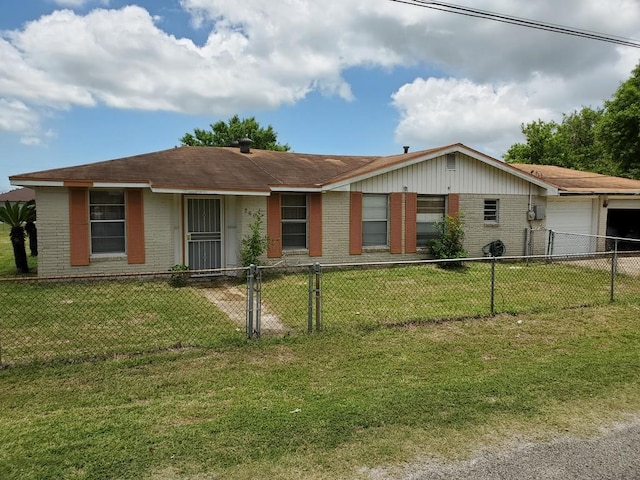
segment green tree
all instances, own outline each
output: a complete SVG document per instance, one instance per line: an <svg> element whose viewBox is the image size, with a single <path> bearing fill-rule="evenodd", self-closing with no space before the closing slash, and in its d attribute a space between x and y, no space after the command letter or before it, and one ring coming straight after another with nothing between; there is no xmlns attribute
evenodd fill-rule
<svg viewBox="0 0 640 480"><path fill-rule="evenodd" d="M602 118L603 110L584 107L579 111L575 111L569 115L563 114L563 119L558 128L559 143L563 162L567 168L611 174L616 172L610 160L597 136L597 127Z"/></svg>
<svg viewBox="0 0 640 480"><path fill-rule="evenodd" d="M508 150L504 157L508 163L554 164L552 162L557 161L560 152L560 148L558 144L558 125L555 121L547 122L539 120L521 125L521 130L526 138L526 143L516 143Z"/></svg>
<svg viewBox="0 0 640 480"><path fill-rule="evenodd" d="M13 249L16 268L19 273L28 273L29 269L25 244L25 225L35 219L35 206L34 202L28 202L23 204L17 203L12 204L7 200L4 206L0 206L0 222L10 226L10 238Z"/></svg>
<svg viewBox="0 0 640 480"><path fill-rule="evenodd" d="M631 77L619 86L612 99L606 102L603 117L598 129L598 136L613 161L619 166L621 174L633 178L640 178L640 63L633 71Z"/></svg>
<svg viewBox="0 0 640 480"><path fill-rule="evenodd" d="M570 114L563 114L563 118L561 123L538 120L522 126L522 131L526 138L526 143L517 143L511 146L503 158L509 163L526 163L548 165L554 165L563 167L608 174L613 174L617 173L615 166L606 152L597 134L597 129L603 115L603 110L584 107L579 111L575 111Z"/></svg>
<svg viewBox="0 0 640 480"><path fill-rule="evenodd" d="M180 140L183 146L229 146L241 139L247 137L251 139L253 148L265 150L289 151L291 147L287 144L279 144L277 138L277 134L271 125L265 128L261 127L254 117L247 118L242 120L235 114L227 123L220 121L210 125L211 130L198 129L194 129L194 134L187 133Z"/></svg>

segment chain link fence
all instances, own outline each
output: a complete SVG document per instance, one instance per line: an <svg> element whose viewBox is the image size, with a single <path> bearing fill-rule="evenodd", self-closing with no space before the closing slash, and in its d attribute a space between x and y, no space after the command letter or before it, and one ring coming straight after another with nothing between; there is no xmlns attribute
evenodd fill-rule
<svg viewBox="0 0 640 480"><path fill-rule="evenodd" d="M551 230L543 228L525 230L525 255L562 255L589 254L599 252L640 252L640 239L633 238L574 233Z"/></svg>
<svg viewBox="0 0 640 480"><path fill-rule="evenodd" d="M336 265L312 265L285 268L255 267L250 269L49 278L1 279L0 366L49 361L74 361L179 348L207 348L222 349L244 344L249 339L267 336L282 337L320 331L349 334L383 327L406 326L424 322L507 313L557 311L561 322L561 309L603 304L613 301L640 304L640 254L636 252L613 252L577 255L465 258L462 268L447 268L449 261Z"/></svg>

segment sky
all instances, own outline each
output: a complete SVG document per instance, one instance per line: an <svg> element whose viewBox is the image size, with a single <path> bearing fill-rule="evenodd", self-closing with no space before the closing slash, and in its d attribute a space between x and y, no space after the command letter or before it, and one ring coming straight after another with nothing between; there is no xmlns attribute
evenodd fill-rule
<svg viewBox="0 0 640 480"><path fill-rule="evenodd" d="M459 142L499 159L513 143L522 141L521 124L537 120L556 121L582 106L601 107L639 62L640 49L510 25L384 0L0 0L0 192L11 190L10 175L112 159L171 148L187 133L238 114L242 118L254 116L262 126L272 125L281 143L288 143L294 152L345 155L388 155L401 153L403 144L415 151ZM454 4L628 38L640 39L640 0L459 0Z"/></svg>

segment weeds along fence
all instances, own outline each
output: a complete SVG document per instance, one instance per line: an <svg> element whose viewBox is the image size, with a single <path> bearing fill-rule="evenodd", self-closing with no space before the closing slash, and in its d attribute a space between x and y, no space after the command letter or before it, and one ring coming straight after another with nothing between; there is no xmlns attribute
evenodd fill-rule
<svg viewBox="0 0 640 480"><path fill-rule="evenodd" d="M608 303L612 301L629 302L635 309L640 303L640 252L611 252L597 254L483 258L446 261L336 265L307 265L287 268L253 267L248 269L46 278L0 279L0 299L2 315L0 322L0 365L12 365L44 361L72 361L170 349L191 347L221 349L244 344L250 339L271 336L282 337L320 331L350 334L374 329L449 319L499 314L548 311L557 313L560 322L562 309ZM462 268L445 268L461 261Z"/></svg>

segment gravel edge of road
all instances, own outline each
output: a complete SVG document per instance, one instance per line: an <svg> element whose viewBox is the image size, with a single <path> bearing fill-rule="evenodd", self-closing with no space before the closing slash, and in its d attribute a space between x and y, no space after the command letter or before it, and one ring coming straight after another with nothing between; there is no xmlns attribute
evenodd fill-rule
<svg viewBox="0 0 640 480"><path fill-rule="evenodd" d="M460 480L464 479L485 480L515 479L522 480L603 480L608 479L625 480L640 479L640 414L628 415L626 421L613 423L599 429L599 434L586 438L559 434L551 441L538 443L515 439L508 447L499 449L491 448L478 450L467 460L450 462L436 458L431 458L396 466L379 467L360 471L373 480Z"/></svg>

